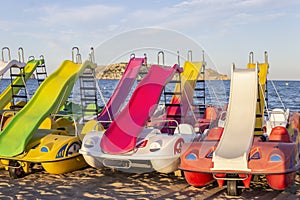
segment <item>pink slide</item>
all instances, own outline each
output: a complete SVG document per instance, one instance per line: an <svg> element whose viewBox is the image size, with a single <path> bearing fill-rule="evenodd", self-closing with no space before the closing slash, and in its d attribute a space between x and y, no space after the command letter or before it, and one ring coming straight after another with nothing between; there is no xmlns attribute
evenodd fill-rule
<svg viewBox="0 0 300 200"><path fill-rule="evenodd" d="M104 107L101 113L97 116L97 120L100 121L108 121L113 120L116 115L119 111L120 108L122 104L126 99L127 96L130 91L141 66L144 62L144 58L131 58L125 70L123 75L118 84L114 92L107 103L106 107Z"/></svg>
<svg viewBox="0 0 300 200"><path fill-rule="evenodd" d="M158 103L164 86L171 80L177 70L181 70L177 64L170 68L163 68L157 65L152 65L148 73L141 81L138 85L125 108L122 111L115 119L110 126L103 135L100 145L103 151L110 154L122 154L130 151L134 149L136 142L137 138L142 131L146 123L156 109Z"/></svg>

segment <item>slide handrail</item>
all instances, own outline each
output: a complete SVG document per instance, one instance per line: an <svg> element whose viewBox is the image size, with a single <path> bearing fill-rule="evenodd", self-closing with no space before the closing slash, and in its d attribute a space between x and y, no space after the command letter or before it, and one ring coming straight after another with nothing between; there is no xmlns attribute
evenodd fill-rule
<svg viewBox="0 0 300 200"><path fill-rule="evenodd" d="M5 62L4 53L6 49L7 51L8 60L7 61L11 60L11 58L10 49L7 47L3 47L2 50L2 61Z"/></svg>

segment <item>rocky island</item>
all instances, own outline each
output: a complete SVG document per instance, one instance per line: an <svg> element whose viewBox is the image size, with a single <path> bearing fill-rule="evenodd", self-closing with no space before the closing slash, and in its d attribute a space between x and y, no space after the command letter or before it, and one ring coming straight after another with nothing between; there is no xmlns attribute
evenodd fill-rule
<svg viewBox="0 0 300 200"><path fill-rule="evenodd" d="M112 64L108 66L100 66L96 68L96 78L99 79L120 79L125 70L127 63L123 62L120 63ZM216 70L208 68L206 68L205 73L205 79L208 80L230 80L230 78L226 75L218 73ZM203 79L203 78L200 74L199 79ZM140 70L144 71L147 69L143 68Z"/></svg>

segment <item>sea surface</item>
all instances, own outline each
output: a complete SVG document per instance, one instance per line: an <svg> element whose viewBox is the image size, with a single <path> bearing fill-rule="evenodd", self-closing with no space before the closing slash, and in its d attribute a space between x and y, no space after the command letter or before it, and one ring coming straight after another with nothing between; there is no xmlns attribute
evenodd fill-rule
<svg viewBox="0 0 300 200"><path fill-rule="evenodd" d="M300 81L267 81L268 101L268 109L279 108L289 108L291 112L296 111L300 112ZM230 90L230 81L205 81L206 91L206 98L205 102L206 104L223 106L224 104L228 103L229 94ZM100 106L104 106L103 99L107 102L115 88L119 80L98 80L98 84L100 89L98 92L98 103ZM26 88L29 94L29 98L31 98L37 89L39 85L36 79L31 79L27 81L27 86ZM77 82L74 87L71 96L70 94L69 101L76 103L80 103L80 98L79 83ZM2 93L10 84L10 79L0 79L0 92ZM170 84L166 86L166 90L172 91L175 86ZM162 94L160 103L164 103L164 98ZM127 98L127 102L130 98L130 94ZM138 84L136 82L133 88Z"/></svg>

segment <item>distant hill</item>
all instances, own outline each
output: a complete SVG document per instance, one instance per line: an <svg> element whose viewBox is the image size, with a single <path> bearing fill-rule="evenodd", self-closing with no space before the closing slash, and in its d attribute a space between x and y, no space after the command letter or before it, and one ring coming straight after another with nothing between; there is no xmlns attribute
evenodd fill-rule
<svg viewBox="0 0 300 200"><path fill-rule="evenodd" d="M124 62L120 63L112 64L108 66L100 66L96 68L96 78L101 79L120 79L125 70L127 63L122 63ZM208 80L230 80L230 78L226 75L218 73L217 71L209 68L208 67L205 71L205 79ZM200 75L199 79L203 79L204 78ZM144 67L140 70L145 71Z"/></svg>

